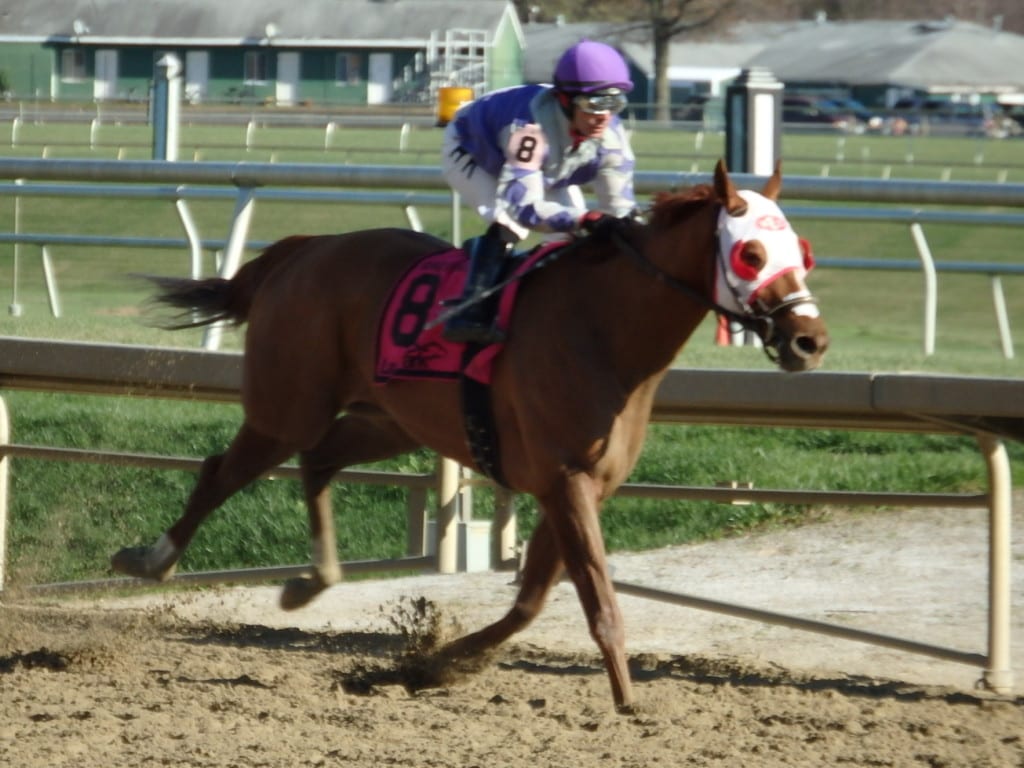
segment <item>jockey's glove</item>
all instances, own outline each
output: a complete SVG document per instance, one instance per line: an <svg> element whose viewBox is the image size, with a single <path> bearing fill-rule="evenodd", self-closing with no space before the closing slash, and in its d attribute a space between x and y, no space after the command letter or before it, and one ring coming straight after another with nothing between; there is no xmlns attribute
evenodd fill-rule
<svg viewBox="0 0 1024 768"><path fill-rule="evenodd" d="M582 235L599 233L599 232L607 234L610 228L618 222L617 218L609 214L599 211L588 211L581 216L577 224L577 232Z"/></svg>

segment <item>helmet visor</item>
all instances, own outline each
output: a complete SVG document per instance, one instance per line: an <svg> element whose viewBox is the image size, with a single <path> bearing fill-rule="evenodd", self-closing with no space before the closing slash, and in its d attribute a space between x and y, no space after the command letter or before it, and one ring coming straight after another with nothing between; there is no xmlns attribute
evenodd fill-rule
<svg viewBox="0 0 1024 768"><path fill-rule="evenodd" d="M582 111L589 114L616 114L622 111L627 105L628 101L626 95L617 89L613 89L596 93L576 95L571 102Z"/></svg>

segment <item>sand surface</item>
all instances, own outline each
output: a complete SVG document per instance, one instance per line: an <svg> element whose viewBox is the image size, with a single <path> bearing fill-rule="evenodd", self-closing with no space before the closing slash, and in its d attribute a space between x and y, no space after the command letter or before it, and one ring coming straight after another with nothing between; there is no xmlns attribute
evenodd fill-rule
<svg viewBox="0 0 1024 768"><path fill-rule="evenodd" d="M417 668L407 646L481 626L505 613L515 594L511 573L433 575L343 583L303 610L289 614L276 608L276 587L239 587L60 600L7 591L0 602L0 765L24 768L139 766L578 766L945 766L1022 768L1024 757L1024 498L1015 498L1012 660L1017 679L1008 694L977 689L981 668L622 595L639 708L633 715L618 715L571 585L559 584L542 616L478 671L454 676L438 686L413 690ZM987 519L981 510L916 510L878 513L837 513L818 524L715 542L611 557L616 580L793 614L976 654L987 650Z"/></svg>

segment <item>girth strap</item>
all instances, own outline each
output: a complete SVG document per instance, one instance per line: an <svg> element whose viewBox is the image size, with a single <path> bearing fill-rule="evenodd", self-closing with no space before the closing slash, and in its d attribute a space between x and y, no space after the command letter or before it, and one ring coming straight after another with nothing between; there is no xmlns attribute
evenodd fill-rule
<svg viewBox="0 0 1024 768"><path fill-rule="evenodd" d="M494 417L490 386L465 375L465 366L485 346L480 344L467 344L463 356L463 372L460 376L460 390L463 420L469 449L478 470L483 474L502 486L507 487L501 468L500 446Z"/></svg>

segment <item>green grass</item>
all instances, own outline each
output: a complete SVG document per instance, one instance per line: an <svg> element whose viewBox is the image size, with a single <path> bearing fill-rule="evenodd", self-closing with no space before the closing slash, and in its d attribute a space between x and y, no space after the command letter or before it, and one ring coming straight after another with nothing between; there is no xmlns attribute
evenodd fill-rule
<svg viewBox="0 0 1024 768"><path fill-rule="evenodd" d="M979 491L985 487L985 466L971 438L839 431L653 425L640 463L631 481L661 484L714 485L723 481L748 482L759 488L958 492ZM10 578L19 584L103 577L109 555L122 545L152 542L180 513L194 481L193 473L14 459L11 485ZM240 417L236 406L16 392L7 394L17 442L198 457L221 451L235 431ZM303 562L308 558L306 513L297 481L261 480L233 497L204 524L182 562L185 570L199 570ZM795 524L805 519L806 509L786 504L721 505L708 502L665 502L622 497L609 502L602 521L611 550L632 550L730 535L765 525ZM405 553L405 494L394 488L337 483L333 496L340 554L346 559L396 557ZM432 471L435 457L423 451L376 466L416 473ZM537 520L533 499L517 499L521 533L526 536ZM1022 445L1007 446L1016 473L1024 463ZM478 513L488 515L489 492L477 491Z"/></svg>
<svg viewBox="0 0 1024 768"><path fill-rule="evenodd" d="M654 426L633 482L708 484L736 480L767 488L935 491L978 491L986 486L985 467L971 438L833 431ZM8 579L28 583L103 577L109 554L124 544L151 542L180 512L194 481L193 474L13 459ZM1024 364L1001 356L988 279L979 276L940 275L936 355L923 356L923 278L917 273L847 271L820 267L811 276L834 340L825 366L831 370L921 371L1021 378ZM37 248L19 249L17 294L12 286L14 247L0 246L0 304L21 304L20 318L0 311L0 335L195 347L199 332L166 332L147 327L138 316L149 289L126 276L136 272L186 274L189 256L183 251L56 247L51 249L64 311L62 318L50 318ZM223 450L241 417L236 406L6 391L16 442L200 457ZM847 136L842 147L846 160L837 163L838 137L785 138L786 172L818 174L825 163L833 174L878 176L889 162L893 178L908 172L936 179L944 163L953 166L953 178L968 170L1021 182L1018 142ZM262 481L234 497L204 525L182 563L189 570L299 562L308 558L306 513L295 481ZM409 153L398 153L399 131L338 129L324 153L322 130L258 129L252 151L244 150L244 128L186 128L182 142L226 145L202 154L210 160L276 159L297 161L435 163L439 131L415 130L408 135ZM728 535L764 525L792 524L806 519L806 510L790 505L739 506L617 498L608 505L603 521L610 549L633 549ZM24 198L20 210L22 231L181 237L181 226L170 203L139 200L107 201ZM393 489L345 484L334 488L339 550L345 559L388 557L405 553L404 493ZM343 231L374 226L406 226L399 208L259 202L250 237L267 241L290 234ZM793 221L821 257L916 258L905 225ZM936 260L1017 262L1020 239L1012 228L928 225L924 227ZM722 152L721 137L642 130L634 136L641 169L709 171ZM757 349L714 347L710 321L699 329L678 362L691 367L766 368L769 364ZM88 126L24 124L21 141L51 142L51 156L113 156L117 149L58 148L69 141L88 142ZM191 207L204 237L225 237L233 205L229 202L202 202ZM1012 330L1020 335L1024 296L1020 278L1003 278ZM148 128L100 126L102 144L148 142ZM423 451L382 466L418 472L431 470L434 458ZM447 210L420 210L428 230L449 238ZM531 499L516 500L524 535L537 518ZM0 201L0 229L13 230L13 201ZM1022 477L1024 450L1008 445L1015 479ZM38 157L39 147L19 146L9 151ZM224 346L238 348L242 335L229 331ZM141 146L126 156L146 158L149 150ZM488 493L476 494L486 513Z"/></svg>

